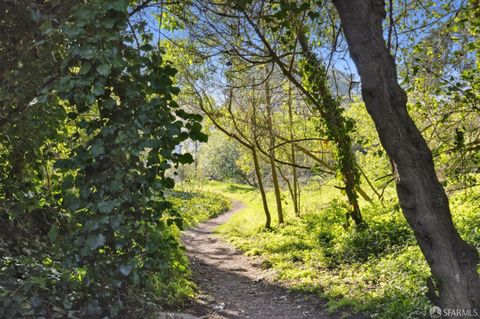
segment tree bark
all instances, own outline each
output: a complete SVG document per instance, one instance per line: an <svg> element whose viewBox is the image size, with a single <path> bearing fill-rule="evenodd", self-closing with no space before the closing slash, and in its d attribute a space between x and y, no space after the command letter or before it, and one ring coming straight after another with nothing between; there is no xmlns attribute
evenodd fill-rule
<svg viewBox="0 0 480 319"><path fill-rule="evenodd" d="M266 217L265 228L270 229L271 229L271 216L269 211L268 204L265 191L264 189L263 180L259 164L257 152L255 146L250 149L252 150L252 154L254 165L255 172L257 177L257 182L261 195L264 212Z"/></svg>
<svg viewBox="0 0 480 319"><path fill-rule="evenodd" d="M396 187L400 204L407 220L414 232L417 241L439 286L439 303L442 308L467 309L480 308L480 280L477 272L478 254L474 248L461 239L453 224L447 196L436 175L431 152L420 132L407 112L407 97L405 91L399 85L394 58L390 55L383 37L382 22L385 17L385 3L381 0L332 0L339 14L352 59L356 65L362 82L362 95L368 111L375 123L381 143L394 163L397 173Z"/></svg>
<svg viewBox="0 0 480 319"><path fill-rule="evenodd" d="M328 137L333 140L338 151L337 159L340 172L343 178L345 186L344 189L351 207L351 211L349 215L354 221L357 226L362 225L363 220L358 200L357 192L360 182L355 156L352 150L352 145L351 138L347 131L347 120L342 115L342 111L339 101L333 96L328 87L327 74L326 70L316 55L310 48L305 33L301 29L297 35L298 41L307 60L307 66L316 72L311 75L316 79L310 82L315 84L313 93L316 97L314 104L324 119L327 129ZM321 100L321 104L317 103Z"/></svg>
<svg viewBox="0 0 480 319"><path fill-rule="evenodd" d="M295 216L299 217L300 215L299 207L298 202L298 180L297 171L296 167L292 166L293 185L292 194L292 199L294 207ZM289 123L289 127L290 139L294 141L293 122L293 118L292 95L292 90L291 83L289 83L288 94L288 105ZM296 157L294 143L291 143L290 147L291 155L291 162L296 165Z"/></svg>
<svg viewBox="0 0 480 319"><path fill-rule="evenodd" d="M280 188L278 180L278 176L274 159L275 157L275 138L273 132L273 123L272 114L271 95L269 83L269 79L266 79L265 84L265 94L266 102L268 127L270 143L269 159L271 170L272 179L274 190L275 197L276 201L278 221L279 224L283 224L284 222L282 203ZM268 77L268 71L266 68L267 75Z"/></svg>

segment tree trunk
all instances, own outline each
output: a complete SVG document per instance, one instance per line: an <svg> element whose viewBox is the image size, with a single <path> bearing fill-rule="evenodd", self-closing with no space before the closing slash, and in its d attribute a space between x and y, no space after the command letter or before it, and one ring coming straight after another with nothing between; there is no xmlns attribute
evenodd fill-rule
<svg viewBox="0 0 480 319"><path fill-rule="evenodd" d="M265 191L264 189L262 176L258 159L257 152L254 146L250 149L252 150L252 155L254 164L255 172L256 173L258 186L261 194L262 202L266 218L265 228L270 229L271 227L271 216L269 211L268 204Z"/></svg>
<svg viewBox="0 0 480 319"><path fill-rule="evenodd" d="M272 179L276 201L277 210L278 222L279 224L283 224L284 222L282 203L280 187L279 188L278 176L275 163L273 158L275 157L271 156L269 160L270 162L271 169L272 175Z"/></svg>
<svg viewBox="0 0 480 319"><path fill-rule="evenodd" d="M436 175L431 152L420 132L408 114L406 109L407 97L405 92L398 83L395 61L388 50L383 37L382 22L385 17L384 0L332 0L340 16L352 59L356 65L362 81L362 95L368 111L375 123L382 145L394 163L397 173L396 186L400 204L407 220L413 230L418 243L439 286L439 303L442 308L467 309L480 308L480 280L476 268L478 261L478 254L476 250L461 239L453 224L447 196Z"/></svg>
<svg viewBox="0 0 480 319"><path fill-rule="evenodd" d="M298 183L297 168L294 166L292 166L293 185L292 192L292 198L294 209L295 216L299 217L300 215L299 207L298 202ZM290 82L288 92L288 104L289 122L290 140L294 140L293 123L293 118L292 95L292 91L291 84ZM296 166L296 157L294 143L291 143L290 148L291 146L291 162Z"/></svg>
<svg viewBox="0 0 480 319"><path fill-rule="evenodd" d="M306 69L311 73L308 77L310 82L314 84L312 87L313 93L317 98L314 104L324 120L327 128L327 134L328 138L334 141L339 154L337 156L338 166L339 170L342 175L345 185L344 189L351 207L351 211L349 215L354 221L356 226L360 226L363 222L363 220L358 202L357 190L360 182L355 156L352 150L352 145L351 138L348 133L348 121L342 114L342 109L338 100L334 98L328 86L328 75L325 68L314 53L310 48L306 37L304 31L299 31L297 37L299 43L307 60Z"/></svg>
<svg viewBox="0 0 480 319"><path fill-rule="evenodd" d="M278 176L274 159L275 157L275 138L273 133L273 129L272 108L269 81L270 80L266 79L265 84L265 94L266 102L268 127L270 143L269 158L270 165L271 169L272 180L274 188L274 192L276 201L278 221L279 224L283 224L284 222L282 203L281 194L278 180ZM266 69L267 75L268 77L268 69Z"/></svg>

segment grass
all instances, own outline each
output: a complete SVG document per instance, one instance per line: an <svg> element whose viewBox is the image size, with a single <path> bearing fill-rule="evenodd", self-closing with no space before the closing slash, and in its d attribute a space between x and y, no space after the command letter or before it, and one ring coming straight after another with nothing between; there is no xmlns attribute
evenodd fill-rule
<svg viewBox="0 0 480 319"><path fill-rule="evenodd" d="M425 295L426 289L426 280L430 275L430 271L416 243L412 232L394 200L379 204L362 203L362 212L369 227L359 230L345 225L345 205L342 201L343 195L332 187L328 187L320 193L314 186L304 189L302 199L304 209L301 218L294 217L290 203L286 200L286 224L277 227L273 194L269 193L268 198L275 228L271 231L263 230L264 218L260 195L251 187L226 183L210 182L202 185L205 190L219 193L231 199L242 201L247 206L216 230L229 241L250 255L261 255L265 260L263 266L274 269L278 279L289 284L292 289L317 293L328 300L328 308L333 311L347 308L357 312L367 312L377 318L423 318L430 305ZM454 220L463 238L480 247L480 212L477 204L480 199L478 192L467 194L458 194L452 197L451 202Z"/></svg>
<svg viewBox="0 0 480 319"><path fill-rule="evenodd" d="M182 228L190 228L195 226L199 223L216 216L229 210L231 206L230 200L216 193L206 192L190 192L176 191L168 194L167 199L173 204L173 210L177 212L182 218Z"/></svg>

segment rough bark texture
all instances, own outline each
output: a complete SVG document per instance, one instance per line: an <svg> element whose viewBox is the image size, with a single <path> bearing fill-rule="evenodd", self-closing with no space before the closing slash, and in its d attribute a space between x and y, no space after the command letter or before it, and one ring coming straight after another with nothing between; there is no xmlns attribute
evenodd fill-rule
<svg viewBox="0 0 480 319"><path fill-rule="evenodd" d="M439 285L440 294L439 299L440 306L444 308L469 309L480 308L480 280L476 268L478 261L477 251L461 239L453 224L447 196L436 176L431 152L420 132L408 114L406 109L407 95L398 83L395 61L388 51L383 37L382 22L385 17L384 0L332 0L340 16L352 59L356 65L362 81L362 95L368 111L375 123L382 145L395 164L398 176L396 187L401 207L408 222L413 229L418 243Z"/></svg>

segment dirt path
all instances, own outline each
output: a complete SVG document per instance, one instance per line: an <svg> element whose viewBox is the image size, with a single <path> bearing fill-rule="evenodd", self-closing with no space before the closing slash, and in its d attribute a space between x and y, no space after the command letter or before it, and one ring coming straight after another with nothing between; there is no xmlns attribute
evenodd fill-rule
<svg viewBox="0 0 480 319"><path fill-rule="evenodd" d="M213 319L253 318L264 319L273 318L277 319L314 318L324 319L339 318L362 318L359 316L349 316L345 314L338 314L330 315L325 312L323 303L317 296L290 292L285 288L273 282L273 273L260 268L261 259L244 256L241 252L222 240L212 233L215 227L226 222L235 212L245 206L239 202L234 202L231 211L201 224L195 228L184 232L182 239L190 259L193 273L193 278L199 289L199 295L195 301L188 305L184 311L197 317ZM187 316L174 316L178 318L187 318Z"/></svg>

